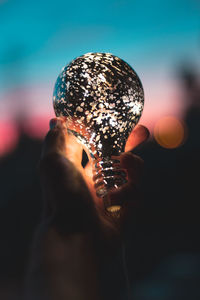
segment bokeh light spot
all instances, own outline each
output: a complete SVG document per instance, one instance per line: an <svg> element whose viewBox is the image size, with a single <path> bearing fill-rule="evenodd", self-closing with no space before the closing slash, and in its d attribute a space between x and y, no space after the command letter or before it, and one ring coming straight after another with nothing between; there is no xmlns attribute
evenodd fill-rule
<svg viewBox="0 0 200 300"><path fill-rule="evenodd" d="M176 118L172 116L166 116L157 121L157 122L154 128L154 137L155 139L159 145L165 148L171 149L176 148L182 145L184 142L186 138L186 134L187 130L186 131L186 126L183 122Z"/></svg>

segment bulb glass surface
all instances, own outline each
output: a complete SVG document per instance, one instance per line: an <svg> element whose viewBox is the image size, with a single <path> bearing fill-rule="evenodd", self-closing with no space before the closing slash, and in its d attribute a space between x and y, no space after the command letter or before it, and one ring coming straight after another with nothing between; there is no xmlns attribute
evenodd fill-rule
<svg viewBox="0 0 200 300"><path fill-rule="evenodd" d="M88 53L75 59L64 68L58 77L55 85L53 97L53 103L56 116L62 116L66 117L68 130L78 138L88 149L92 157L96 159L99 170L100 168L108 171L107 177L112 177L108 172L114 168L114 163L110 157L120 155L124 150L126 142L131 131L138 122L143 110L144 102L144 91L140 80L135 71L123 60L109 53ZM116 176L112 184L114 188L122 184L116 181Z"/></svg>

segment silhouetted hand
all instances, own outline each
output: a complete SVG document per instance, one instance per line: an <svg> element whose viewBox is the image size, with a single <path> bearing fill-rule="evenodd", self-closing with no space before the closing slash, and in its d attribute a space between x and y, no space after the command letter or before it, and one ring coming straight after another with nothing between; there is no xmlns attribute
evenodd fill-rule
<svg viewBox="0 0 200 300"><path fill-rule="evenodd" d="M97 197L93 188L92 173L92 162L88 155L89 161L84 169L81 164L83 148L74 136L68 134L64 119L56 118L51 120L51 129L45 138L40 165L41 182L45 204L43 220L36 237L32 263L32 269L30 278L31 286L28 299L57 300L72 299L81 300L85 299L90 300L102 299L99 275L106 272L103 266L108 266L119 248L120 232L119 228L123 227L124 220L130 218L132 209L135 209L139 197L138 186L142 172L143 162L140 158L130 152L123 153L120 157L120 163L122 168L126 169L128 177L128 182L120 188L109 192L111 199L122 198L125 204L121 220L116 221L105 213L102 200ZM149 132L144 126L138 125L130 136L126 146L126 151L130 150L143 142L148 138Z"/></svg>
<svg viewBox="0 0 200 300"><path fill-rule="evenodd" d="M112 223L112 218L109 220L105 213L102 200L96 196L92 175L92 160L88 153L88 163L84 169L81 164L83 147L73 135L68 134L64 119L60 118L55 118L51 120L51 129L48 133L45 140L40 164L41 180L46 206L46 213L50 214L55 220L55 225L59 224L59 228L68 231L90 230L100 222L105 224ZM122 219L126 217L128 211L137 204L139 196L138 187L142 172L143 164L143 160L129 151L145 141L149 135L148 129L141 125L137 125L132 132L127 142L125 149L126 152L120 156L120 161L121 167L127 171L128 179L128 183L121 187L110 192L108 196L112 199L123 199L124 207L122 214Z"/></svg>

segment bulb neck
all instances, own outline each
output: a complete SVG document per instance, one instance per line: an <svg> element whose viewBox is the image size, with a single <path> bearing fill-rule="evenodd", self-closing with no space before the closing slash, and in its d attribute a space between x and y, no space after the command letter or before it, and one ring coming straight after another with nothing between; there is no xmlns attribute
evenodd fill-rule
<svg viewBox="0 0 200 300"><path fill-rule="evenodd" d="M94 184L96 191L97 196L103 199L104 205L106 211L112 214L118 214L123 204L123 199L117 200L113 200L108 197L108 192L114 189L118 188L127 182L127 176L126 171L122 169L120 165L120 161L117 159L112 159L108 157L106 157L102 159L97 159L95 160L94 169Z"/></svg>

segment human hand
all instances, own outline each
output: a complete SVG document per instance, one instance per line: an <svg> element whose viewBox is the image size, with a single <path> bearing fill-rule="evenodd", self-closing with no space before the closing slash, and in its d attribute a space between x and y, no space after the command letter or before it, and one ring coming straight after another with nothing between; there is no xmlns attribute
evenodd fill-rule
<svg viewBox="0 0 200 300"><path fill-rule="evenodd" d="M81 165L83 147L77 142L76 138L68 133L63 119L56 118L51 120L51 129L45 138L40 163L40 174L45 204L43 220L38 229L34 249L30 285L28 293L30 299L43 299L60 300L64 299L97 300L101 299L101 286L107 271L120 246L120 236L118 226L112 218L105 214L102 199L97 198L94 190L92 176L92 163L90 159L85 169ZM122 168L127 169L128 181L124 186L110 192L108 196L114 199L122 199L125 203L121 220L128 220L139 198L138 187L142 171L143 161L138 157L130 152L126 152L120 156L120 163ZM125 150L129 151L143 142L148 138L149 132L144 126L138 125L128 139Z"/></svg>
<svg viewBox="0 0 200 300"><path fill-rule="evenodd" d="M55 118L50 121L51 129L45 139L40 166L42 183L45 197L47 211L54 215L58 223L62 222L62 226L70 228L79 226L81 228L90 226L98 220L102 223L107 224L113 222L105 216L102 199L97 197L94 188L92 171L93 167L93 163L88 152L77 140L73 135L68 134L64 119L60 118ZM137 204L139 196L138 187L142 172L143 162L139 157L129 152L147 139L149 135L148 128L138 124L132 132L127 142L124 153L119 157L120 161L121 167L127 171L128 182L119 188L109 192L110 199L114 201L120 199L124 199L124 206L122 215L122 219L131 214L132 209ZM83 148L87 152L89 161L84 169L81 164Z"/></svg>

